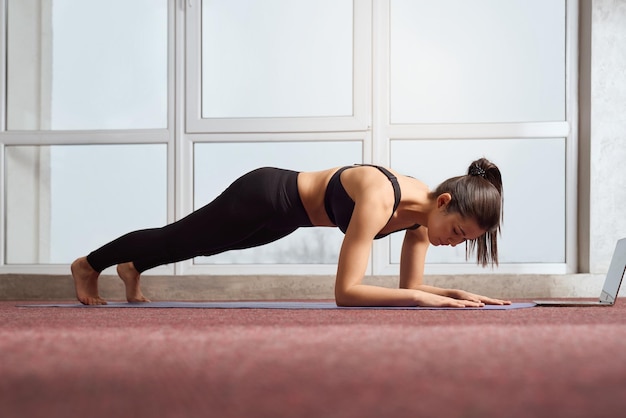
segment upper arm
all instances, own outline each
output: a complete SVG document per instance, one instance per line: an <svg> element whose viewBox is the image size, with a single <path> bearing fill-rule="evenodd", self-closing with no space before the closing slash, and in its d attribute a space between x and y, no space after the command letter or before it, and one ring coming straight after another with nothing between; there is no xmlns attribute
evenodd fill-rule
<svg viewBox="0 0 626 418"><path fill-rule="evenodd" d="M426 254L430 243L428 239L428 232L426 227L422 226L414 230L407 230L402 245L400 265L400 288L415 289L423 283L424 270Z"/></svg>
<svg viewBox="0 0 626 418"><path fill-rule="evenodd" d="M388 199L381 199L379 193L365 193L356 199L353 213L342 244L339 256L336 280L336 292L344 291L355 285L360 284L366 272L373 241L375 237L386 224L393 210L393 204L389 205L384 201Z"/></svg>

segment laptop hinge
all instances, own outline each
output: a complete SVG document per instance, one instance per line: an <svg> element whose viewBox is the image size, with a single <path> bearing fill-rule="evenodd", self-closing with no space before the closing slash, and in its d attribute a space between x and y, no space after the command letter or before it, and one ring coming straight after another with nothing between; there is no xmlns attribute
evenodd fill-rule
<svg viewBox="0 0 626 418"><path fill-rule="evenodd" d="M613 304L615 301L615 300L610 294L603 290L601 294L600 301L600 302L605 303L609 303Z"/></svg>

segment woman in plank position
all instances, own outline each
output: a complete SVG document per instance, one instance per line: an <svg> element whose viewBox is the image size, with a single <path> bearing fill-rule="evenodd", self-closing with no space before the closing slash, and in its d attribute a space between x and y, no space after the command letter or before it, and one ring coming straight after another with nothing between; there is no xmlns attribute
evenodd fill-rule
<svg viewBox="0 0 626 418"><path fill-rule="evenodd" d="M341 306L420 306L479 307L485 304L507 304L511 302L482 296L459 290L438 288L422 284L426 253L429 245L456 245L465 242L468 255L476 251L478 263L484 266L498 263L497 236L500 227L502 200L502 184L500 172L496 165L483 158L473 162L465 175L448 179L431 192L423 182L379 166L357 165L312 172L298 172L274 168L261 168L241 176L213 201L182 219L165 227L131 232L76 260L71 267L78 300L84 304L107 304L98 293L98 276L106 267L117 265L117 273L125 284L127 300L131 302L148 302L140 290L140 274L150 268L191 258L262 245L279 239L302 227L323 226L340 228L345 234L339 256L335 287L335 302ZM394 289L362 284L373 240L398 231L405 231L401 254L399 288Z"/></svg>

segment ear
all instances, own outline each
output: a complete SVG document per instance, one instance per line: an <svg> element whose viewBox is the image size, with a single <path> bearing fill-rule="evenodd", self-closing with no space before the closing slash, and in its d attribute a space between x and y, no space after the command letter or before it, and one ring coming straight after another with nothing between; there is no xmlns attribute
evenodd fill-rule
<svg viewBox="0 0 626 418"><path fill-rule="evenodd" d="M445 208L448 204L451 201L452 197L450 193L444 193L440 195L439 195L436 200L438 209Z"/></svg>

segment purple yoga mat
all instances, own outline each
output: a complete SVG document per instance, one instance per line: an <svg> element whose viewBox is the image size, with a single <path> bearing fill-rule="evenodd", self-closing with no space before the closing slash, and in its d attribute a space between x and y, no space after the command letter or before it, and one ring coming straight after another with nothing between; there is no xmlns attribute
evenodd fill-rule
<svg viewBox="0 0 626 418"><path fill-rule="evenodd" d="M47 304L37 304L19 305L19 307L44 307L67 308L88 308L92 309L113 308L185 308L208 309L368 309L391 310L507 310L533 307L537 305L531 302L525 303L513 303L510 305L487 305L481 308L423 307L338 307L335 302L278 301L236 301L214 302L190 302L163 301L159 302L138 303L116 302L110 302L106 305L88 305L63 303Z"/></svg>

